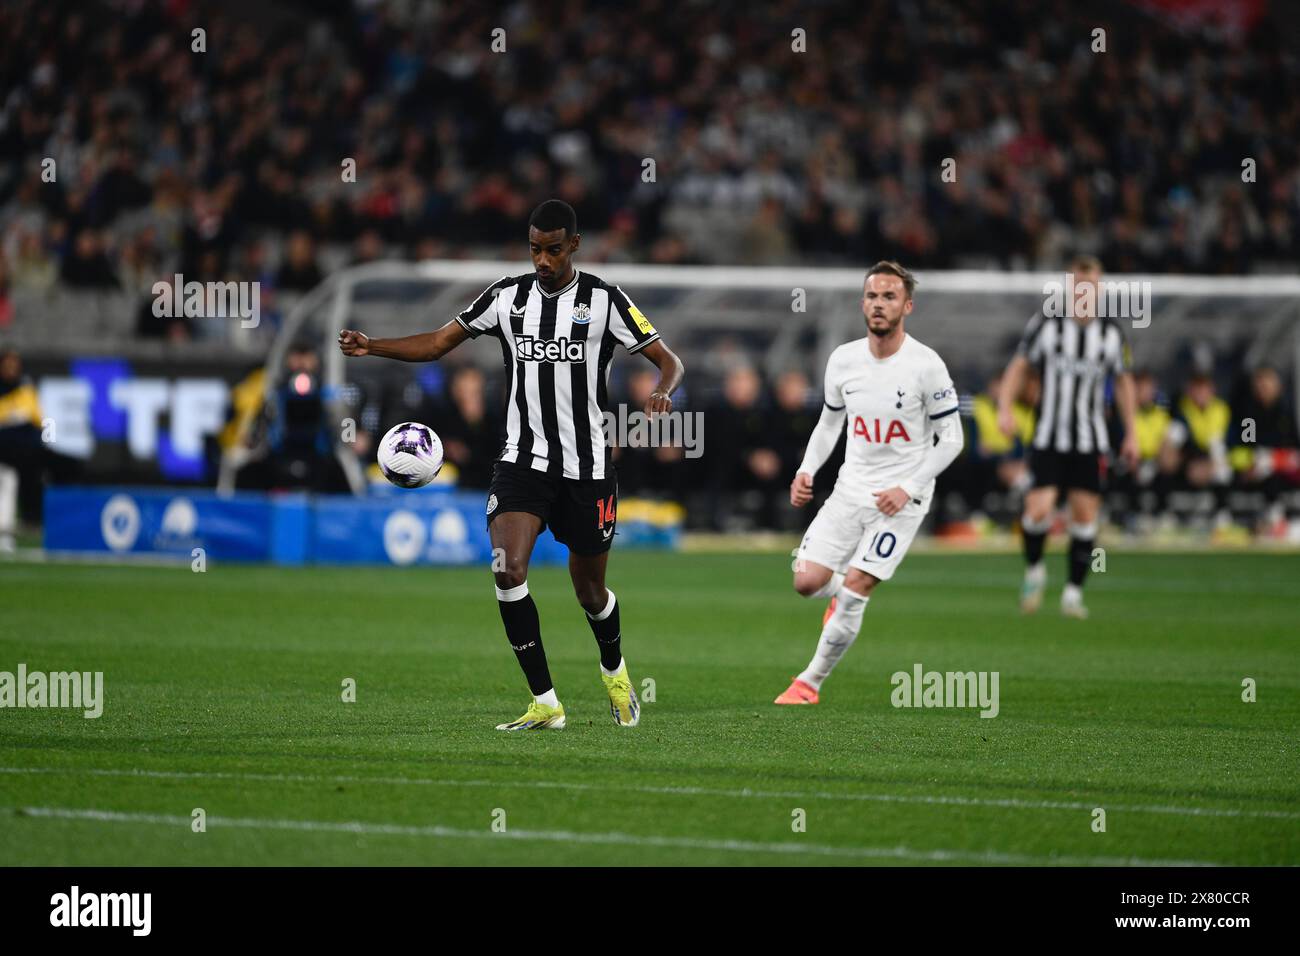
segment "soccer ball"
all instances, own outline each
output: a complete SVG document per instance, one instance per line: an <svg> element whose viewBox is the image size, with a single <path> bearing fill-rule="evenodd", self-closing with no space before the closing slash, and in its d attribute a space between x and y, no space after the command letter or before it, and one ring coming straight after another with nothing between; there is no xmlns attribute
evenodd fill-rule
<svg viewBox="0 0 1300 956"><path fill-rule="evenodd" d="M441 469L444 458L443 446L437 434L430 428L420 423L406 422L395 426L386 433L379 445L377 459L381 472L392 484L405 488L416 488L430 483Z"/></svg>

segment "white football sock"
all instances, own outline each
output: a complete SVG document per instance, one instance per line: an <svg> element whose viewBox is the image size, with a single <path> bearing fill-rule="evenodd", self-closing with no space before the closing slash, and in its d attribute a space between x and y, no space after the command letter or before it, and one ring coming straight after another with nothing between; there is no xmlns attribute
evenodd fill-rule
<svg viewBox="0 0 1300 956"><path fill-rule="evenodd" d="M1061 601L1063 605L1070 604L1080 604L1082 601L1082 589L1077 585L1068 582L1064 587L1062 593Z"/></svg>
<svg viewBox="0 0 1300 956"><path fill-rule="evenodd" d="M540 695L535 695L536 702L551 707L558 707L559 703L558 698L553 688Z"/></svg>
<svg viewBox="0 0 1300 956"><path fill-rule="evenodd" d="M818 644L816 652L806 669L797 678L817 690L857 637L869 597L852 591L847 588L841 588L836 595L837 601L835 610L824 626Z"/></svg>
<svg viewBox="0 0 1300 956"><path fill-rule="evenodd" d="M1050 532L1053 522L1052 516L1050 514L1039 520L1035 520L1026 515L1022 516L1021 521L1021 526L1024 532L1046 534Z"/></svg>
<svg viewBox="0 0 1300 956"><path fill-rule="evenodd" d="M843 585L844 578L844 574L835 571L823 586L808 596L818 598L825 598L837 594Z"/></svg>
<svg viewBox="0 0 1300 956"><path fill-rule="evenodd" d="M621 656L618 668L612 671L605 669L603 665L599 665L603 675L610 677L616 676L624 665L624 660Z"/></svg>
<svg viewBox="0 0 1300 956"><path fill-rule="evenodd" d="M1046 567L1044 562L1040 560L1038 563L1026 567L1025 576L1025 580L1038 585L1046 581Z"/></svg>

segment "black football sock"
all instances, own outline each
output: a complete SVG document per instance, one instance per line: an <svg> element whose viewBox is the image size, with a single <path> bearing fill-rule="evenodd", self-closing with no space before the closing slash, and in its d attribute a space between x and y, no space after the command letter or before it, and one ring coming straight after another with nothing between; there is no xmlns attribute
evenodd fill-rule
<svg viewBox="0 0 1300 956"><path fill-rule="evenodd" d="M1082 586L1088 572L1092 558L1096 533L1096 523L1084 526L1070 524L1070 543L1068 559L1069 582L1076 586Z"/></svg>
<svg viewBox="0 0 1300 956"><path fill-rule="evenodd" d="M534 601L530 595L526 582L508 590L496 589L501 615L507 636L526 678L532 694L536 697L552 690L553 686L541 638L539 615Z"/></svg>
<svg viewBox="0 0 1300 956"><path fill-rule="evenodd" d="M617 670L622 660L619 610L615 593L608 589L608 598L604 609L596 615L587 612L587 618L598 645L602 667L611 672Z"/></svg>
<svg viewBox="0 0 1300 956"><path fill-rule="evenodd" d="M1022 517L1022 532L1024 552L1027 566L1034 567L1042 561L1047 534L1051 523L1050 517L1037 524L1027 517Z"/></svg>

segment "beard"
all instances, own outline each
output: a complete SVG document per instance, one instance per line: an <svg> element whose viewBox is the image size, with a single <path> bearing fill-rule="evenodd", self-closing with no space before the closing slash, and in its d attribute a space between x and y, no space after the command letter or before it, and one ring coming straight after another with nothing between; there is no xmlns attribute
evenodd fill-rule
<svg viewBox="0 0 1300 956"><path fill-rule="evenodd" d="M901 321L901 316L892 321L885 319L867 319L867 326L870 334L880 337L887 337L895 331ZM884 325L877 324L881 322L887 323Z"/></svg>

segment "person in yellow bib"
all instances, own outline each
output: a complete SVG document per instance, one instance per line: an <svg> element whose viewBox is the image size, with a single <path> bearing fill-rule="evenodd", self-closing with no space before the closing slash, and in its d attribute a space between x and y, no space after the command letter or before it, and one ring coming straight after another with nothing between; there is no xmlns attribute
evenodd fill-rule
<svg viewBox="0 0 1300 956"><path fill-rule="evenodd" d="M11 348L0 351L0 551L14 551L19 513L18 504L21 493L24 511L29 520L35 520L39 513L41 461L43 449L41 430L42 416L35 384L24 377L19 353Z"/></svg>
<svg viewBox="0 0 1300 956"><path fill-rule="evenodd" d="M1217 395L1214 379L1207 371L1196 371L1191 375L1175 408L1175 414L1169 433L1170 444L1179 451L1182 482L1187 489L1208 491L1213 494L1217 525L1225 525L1230 519L1227 510L1227 492L1232 479L1232 470L1228 457L1228 434L1232 416L1229 404Z"/></svg>

